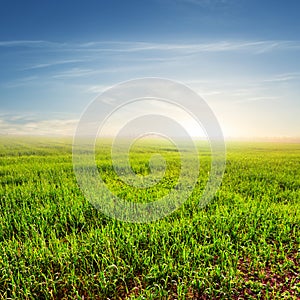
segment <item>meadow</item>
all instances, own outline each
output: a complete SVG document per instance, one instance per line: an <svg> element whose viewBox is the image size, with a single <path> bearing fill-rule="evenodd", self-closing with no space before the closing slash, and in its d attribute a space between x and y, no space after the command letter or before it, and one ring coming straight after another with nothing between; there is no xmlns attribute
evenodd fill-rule
<svg viewBox="0 0 300 300"><path fill-rule="evenodd" d="M2 136L0 140L0 299L258 299L300 299L299 245L300 241L300 143L227 142L226 169L221 186L211 202L203 208L199 206L199 200L208 176L210 159L206 149L200 152L201 169L198 181L191 195L184 205L170 215L158 221L144 224L124 222L107 217L86 200L76 181L72 163L72 140L67 138L23 137ZM129 201L133 198L152 201L166 194L174 188L180 164L178 153L172 148L151 143L137 144L131 154L132 169L141 176L149 174L149 155L159 149L166 159L166 173L161 182L151 188L143 189L128 186L117 177L109 158L104 163L97 160L99 170L108 186L118 195ZM107 157L109 149L104 147L98 154Z"/></svg>

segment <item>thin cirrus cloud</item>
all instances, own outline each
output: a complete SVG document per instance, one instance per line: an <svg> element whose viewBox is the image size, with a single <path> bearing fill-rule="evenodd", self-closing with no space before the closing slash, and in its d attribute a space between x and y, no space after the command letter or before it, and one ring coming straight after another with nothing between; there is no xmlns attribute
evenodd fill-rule
<svg viewBox="0 0 300 300"><path fill-rule="evenodd" d="M278 74L270 78L264 80L264 82L283 82L295 80L300 80L300 72L291 72L293 73L288 73Z"/></svg>
<svg viewBox="0 0 300 300"><path fill-rule="evenodd" d="M38 64L32 65L28 67L23 68L23 70L39 69L46 68L54 66L56 66L70 64L78 63L82 62L86 62L86 60L80 59L68 59L70 60L65 59L67 60L54 61L50 61L52 62Z"/></svg>
<svg viewBox="0 0 300 300"><path fill-rule="evenodd" d="M35 116L27 120L16 117L7 118L1 117L0 132L12 134L72 134L82 107L91 100L89 95L97 94L116 83L131 78L153 76L172 78L187 84L205 98L228 127L235 127L232 121L236 115L243 116L240 121L247 122L247 116L254 116L257 124L267 122L273 125L273 114L279 115L286 110L286 103L294 108L282 118L287 123L297 119L297 84L300 78L300 74L297 69L297 61L293 61L300 49L300 41L270 40L234 40L179 43L166 42L112 41L93 41L86 43L61 43L46 41L0 41L0 50L10 57L9 75L3 71L1 87L3 91L2 97L6 110L20 107L34 111L38 109L47 111L56 108L77 113L76 117L58 117L51 114L43 120ZM257 111L266 114L260 120ZM230 131L224 134L231 135ZM297 135L293 130L291 134ZM16 62L20 56L22 59Z"/></svg>
<svg viewBox="0 0 300 300"><path fill-rule="evenodd" d="M196 58L202 53L230 53L239 52L253 54L264 54L268 52L300 50L300 41L275 41L271 40L255 41L227 41L192 43L165 43L143 42L106 41L82 43L60 43L45 41L32 41L18 40L15 41L4 41L0 42L0 52L2 47L13 47L17 49L23 46L30 47L37 50L42 57L39 58L39 63L35 62L22 68L23 71L36 71L47 68L56 67L56 73L49 73L51 78L63 79L67 78L86 77L104 73L114 73L132 71L137 71L142 69L155 67L160 63L165 63L172 62L173 66L180 61L186 62L189 58ZM106 60L113 59L121 63L135 60L136 65L100 67L96 64L88 65L94 62L103 61L103 56L98 54L104 52ZM55 52L56 56L62 58L55 60L49 60L48 55L41 50ZM283 81L285 77L277 77L273 81ZM68 65L74 65L74 67L68 69L62 68ZM296 74L290 74L285 78L289 79ZM69 58L73 56L79 56L76 58ZM137 64L138 60L141 63ZM151 57L148 56L152 53Z"/></svg>
<svg viewBox="0 0 300 300"><path fill-rule="evenodd" d="M262 53L277 50L300 50L300 41L278 40L270 40L246 41L223 41L213 42L191 43L166 43L144 42L107 41L93 41L86 43L60 43L48 41L16 40L14 41L0 41L0 47L22 47L41 48L45 49L50 48L57 51L88 51L115 52L129 52L152 51L170 51L191 53L198 52L212 52L235 51L247 51L257 53Z"/></svg>
<svg viewBox="0 0 300 300"><path fill-rule="evenodd" d="M78 50L97 51L118 52L134 52L155 51L187 53L188 54L204 52L217 52L240 51L252 52L258 54L278 50L296 50L300 49L300 45L299 41L273 41L266 40L262 41L224 41L200 43L166 43L120 42L105 43L101 42L92 42L85 44L77 45L79 46L73 49Z"/></svg>
<svg viewBox="0 0 300 300"><path fill-rule="evenodd" d="M116 73L132 71L139 70L142 68L144 69L147 67L144 65L142 66L128 66L120 67L102 68L90 69L78 68L74 68L60 72L59 73L52 76L52 78L63 79L93 76L93 75L109 73ZM151 65L147 66L151 68Z"/></svg>
<svg viewBox="0 0 300 300"><path fill-rule="evenodd" d="M71 68L73 69L63 71L59 73L52 76L54 78L62 79L65 78L84 77L89 76L99 73L99 71L97 70L87 69L75 68Z"/></svg>
<svg viewBox="0 0 300 300"><path fill-rule="evenodd" d="M235 103L245 103L249 102L266 101L275 101L281 98L274 96L257 96L255 97L245 97L242 99L235 101Z"/></svg>

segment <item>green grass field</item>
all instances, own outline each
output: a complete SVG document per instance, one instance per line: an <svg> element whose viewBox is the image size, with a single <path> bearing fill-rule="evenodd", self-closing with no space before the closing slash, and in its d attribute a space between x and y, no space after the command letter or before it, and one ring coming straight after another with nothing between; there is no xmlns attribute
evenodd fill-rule
<svg viewBox="0 0 300 300"><path fill-rule="evenodd" d="M300 199L300 144L231 142L227 144L227 165L221 187L209 205L201 209L198 203L207 179L210 161L205 149L200 157L201 170L198 182L191 196L180 209L162 220L146 224L126 223L109 218L93 207L84 197L76 182L72 164L72 139L50 138L22 138L0 137L0 197L1 201L0 222L0 294L3 299L243 299L300 299L299 267L300 217L299 205ZM178 174L179 158L178 153L169 147L160 146L160 150L166 158L167 166L165 177L157 186L140 190L126 185L115 176L110 160L97 165L108 186L118 195L129 201L133 198L152 201L168 193L174 186ZM132 169L141 176L149 174L148 156L159 146L145 143L137 145L132 152Z"/></svg>

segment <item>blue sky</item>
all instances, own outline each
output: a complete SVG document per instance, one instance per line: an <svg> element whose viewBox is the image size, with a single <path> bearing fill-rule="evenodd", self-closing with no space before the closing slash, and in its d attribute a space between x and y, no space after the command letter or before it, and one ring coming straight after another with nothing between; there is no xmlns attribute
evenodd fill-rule
<svg viewBox="0 0 300 300"><path fill-rule="evenodd" d="M124 80L141 77L162 77L181 81L191 87L203 97L216 113L226 137L299 137L300 119L300 38L300 1L192 0L86 1L5 1L0 1L0 134L71 134L82 111L102 90Z"/></svg>

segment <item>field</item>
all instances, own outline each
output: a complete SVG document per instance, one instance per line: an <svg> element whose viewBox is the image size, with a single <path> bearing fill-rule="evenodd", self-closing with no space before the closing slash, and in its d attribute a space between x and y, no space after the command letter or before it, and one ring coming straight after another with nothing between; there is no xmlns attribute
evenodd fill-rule
<svg viewBox="0 0 300 300"><path fill-rule="evenodd" d="M76 182L72 164L72 139L25 137L0 137L0 144L0 296L4 299L243 299L300 299L299 265L300 219L300 144L232 142L227 143L227 154L226 169L222 184L214 198L206 207L201 208L198 203L207 179L210 159L205 150L200 158L202 171L192 194L182 207L167 217L158 221L144 224L123 222L107 217L86 200ZM169 147L144 143L136 145L132 152L132 169L141 176L149 174L148 156L158 147L166 159L167 167L163 180L154 187L140 190L126 185L117 177L109 159L104 163L98 163L99 171L104 177L107 185L118 195L129 201L133 199L151 201L168 193L175 185L180 163L178 153Z"/></svg>

